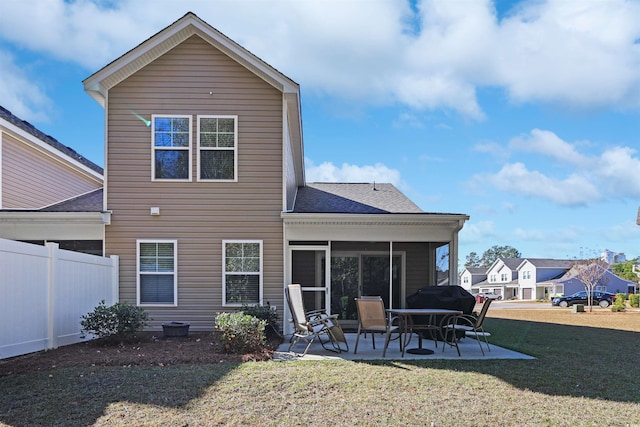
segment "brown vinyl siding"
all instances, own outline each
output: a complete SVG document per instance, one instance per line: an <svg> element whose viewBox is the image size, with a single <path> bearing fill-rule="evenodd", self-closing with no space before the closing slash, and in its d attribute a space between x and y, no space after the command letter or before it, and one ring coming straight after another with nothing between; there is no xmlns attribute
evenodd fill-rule
<svg viewBox="0 0 640 427"><path fill-rule="evenodd" d="M212 329L215 312L234 309L222 307L222 240L263 240L263 302L277 305L281 315L283 306L283 228L280 216L282 208L282 93L271 86L197 36L194 36L109 90L107 160L107 208L113 211L111 226L106 226L106 253L120 255L120 297L122 301L136 302L136 239L176 239L178 247L178 307L145 307L154 320L152 326L158 328L163 321L189 321L195 329ZM135 113L150 121L152 114L190 115L192 122L191 182L151 181L152 153L150 128ZM238 182L197 181L197 115L238 115ZM160 216L150 216L150 209L153 205L160 208Z"/></svg>
<svg viewBox="0 0 640 427"><path fill-rule="evenodd" d="M100 180L74 170L38 148L17 140L7 133L2 134L2 204L1 209L39 209L71 198L86 193L102 186Z"/></svg>

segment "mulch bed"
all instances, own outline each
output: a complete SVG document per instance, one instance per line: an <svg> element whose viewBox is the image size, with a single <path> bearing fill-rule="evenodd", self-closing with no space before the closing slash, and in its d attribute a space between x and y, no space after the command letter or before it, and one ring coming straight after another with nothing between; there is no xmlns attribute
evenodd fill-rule
<svg viewBox="0 0 640 427"><path fill-rule="evenodd" d="M163 366L187 364L238 363L253 361L263 361L271 359L275 350L281 341L279 337L270 338L266 347L260 352L248 354L227 354L211 332L190 332L187 337L164 337L162 332L156 333L144 332L137 335L127 343L111 345L100 339L66 346L55 349L0 360L0 376L4 376L60 368L102 366Z"/></svg>

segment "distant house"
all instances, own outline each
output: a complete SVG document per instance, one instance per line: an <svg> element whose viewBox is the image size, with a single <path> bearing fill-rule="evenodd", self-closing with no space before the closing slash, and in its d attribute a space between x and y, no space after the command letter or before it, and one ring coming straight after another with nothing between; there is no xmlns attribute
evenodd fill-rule
<svg viewBox="0 0 640 427"><path fill-rule="evenodd" d="M614 274L609 270L607 270L602 277L594 289L600 291L604 291L614 293L635 293L636 282L625 280ZM557 280L553 281L553 290L555 294L570 295L577 292L585 291L584 283L579 280L576 276L576 271L574 267Z"/></svg>
<svg viewBox="0 0 640 427"><path fill-rule="evenodd" d="M85 91L106 109L105 189L104 210L113 213L105 232L106 254L120 256L120 300L143 306L153 320L152 329L167 321L188 321L194 329L212 329L215 312L238 309L244 304L270 304L276 307L286 331L290 326L285 308L284 288L290 283L302 283L306 309L325 308L341 317L345 324L356 323L355 296L381 294L387 307L404 307L405 297L423 286L436 285L442 278L438 276L438 263L446 263L450 283L457 281L458 233L468 218L465 214L424 212L391 184L306 183L305 176L300 90L298 84L194 15L189 13L84 80ZM438 254L448 254L443 261Z"/></svg>
<svg viewBox="0 0 640 427"><path fill-rule="evenodd" d="M486 280L487 276L487 269L480 267L466 267L461 273L459 282L462 287L467 290L471 292L472 290L472 286L477 284Z"/></svg>
<svg viewBox="0 0 640 427"><path fill-rule="evenodd" d="M571 267L576 262L571 260L544 259L534 258L525 258L518 267L519 298L524 300L541 299L551 298L554 281L562 277Z"/></svg>
<svg viewBox="0 0 640 427"><path fill-rule="evenodd" d="M50 136L43 133L29 123L20 119L5 108L0 107L0 238L43 244L47 242L58 242L61 248L101 255L103 251L104 225L109 223L109 213L102 210L103 169Z"/></svg>
<svg viewBox="0 0 640 427"><path fill-rule="evenodd" d="M499 258L486 270L486 279L477 283L472 286L472 290L480 292L493 292L501 296L505 299L513 298L519 296L518 271L517 269L523 260L522 258Z"/></svg>

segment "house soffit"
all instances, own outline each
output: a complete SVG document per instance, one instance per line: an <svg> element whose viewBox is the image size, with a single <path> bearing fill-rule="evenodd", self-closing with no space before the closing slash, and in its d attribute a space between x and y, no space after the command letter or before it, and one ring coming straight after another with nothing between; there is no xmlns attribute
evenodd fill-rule
<svg viewBox="0 0 640 427"><path fill-rule="evenodd" d="M107 91L113 87L192 36L197 35L242 65L280 91L286 93L299 93L299 88L297 84L251 53L191 13L189 13L182 18L115 60L83 81L86 90L104 107Z"/></svg>

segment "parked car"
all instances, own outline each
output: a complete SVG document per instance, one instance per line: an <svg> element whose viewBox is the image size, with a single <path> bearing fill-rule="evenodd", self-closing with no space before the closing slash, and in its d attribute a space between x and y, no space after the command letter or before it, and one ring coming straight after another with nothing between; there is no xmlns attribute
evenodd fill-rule
<svg viewBox="0 0 640 427"><path fill-rule="evenodd" d="M502 299L502 295L497 294L493 292L482 292L484 293L479 293L477 296L477 300L478 302L482 302L486 299L500 300Z"/></svg>
<svg viewBox="0 0 640 427"><path fill-rule="evenodd" d="M587 291L581 291L568 296L558 297L552 299L552 305L554 306L567 307L576 304L588 304ZM612 293L596 291L592 293L592 303L593 305L597 304L604 308L608 307L614 303L616 295Z"/></svg>

